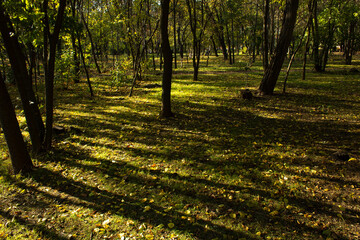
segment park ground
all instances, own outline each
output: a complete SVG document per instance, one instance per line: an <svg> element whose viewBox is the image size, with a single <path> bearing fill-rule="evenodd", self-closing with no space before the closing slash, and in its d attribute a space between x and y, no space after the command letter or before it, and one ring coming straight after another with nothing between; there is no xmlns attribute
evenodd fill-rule
<svg viewBox="0 0 360 240"><path fill-rule="evenodd" d="M32 158L36 167L30 175L10 175L9 158L3 136L0 139L0 239L236 239L360 239L360 74L353 69L360 70L360 61L357 55L352 66L345 66L340 56L333 56L325 73L315 73L309 65L305 81L301 79L301 62L296 62L289 76L286 94L282 93L284 73L280 75L275 94L246 100L241 98L241 91L247 88L255 92L260 83L263 71L258 63L250 66L242 60L231 66L219 59L211 58L208 66L202 63L198 82L193 80L189 62L175 70L173 75L172 104L175 117L168 119L159 118L161 89L153 84L161 84L161 71L144 75L144 80L137 85L133 97L128 97L129 84L115 84L109 70L101 75L93 73L91 79L96 97L90 98L85 79L79 84L57 81L55 117L55 124L66 130L54 136L53 150ZM25 121L20 108L16 106L25 140L29 142ZM339 151L350 155L345 160L335 156Z"/></svg>

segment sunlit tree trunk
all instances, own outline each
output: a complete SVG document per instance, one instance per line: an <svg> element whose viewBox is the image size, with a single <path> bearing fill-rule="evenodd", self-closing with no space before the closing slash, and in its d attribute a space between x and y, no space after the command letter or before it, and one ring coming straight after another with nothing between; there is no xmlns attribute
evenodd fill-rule
<svg viewBox="0 0 360 240"><path fill-rule="evenodd" d="M264 95L272 95L278 78L289 47L291 39L295 25L299 0L288 0L286 4L286 9L285 9L283 25L281 31L279 39L275 51L275 56L272 58L268 68L266 70L263 78L259 88L260 93Z"/></svg>

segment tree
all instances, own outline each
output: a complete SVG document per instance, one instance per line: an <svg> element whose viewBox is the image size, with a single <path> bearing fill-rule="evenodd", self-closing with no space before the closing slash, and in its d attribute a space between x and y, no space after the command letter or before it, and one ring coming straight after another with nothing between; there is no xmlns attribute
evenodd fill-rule
<svg viewBox="0 0 360 240"><path fill-rule="evenodd" d="M193 79L196 81L198 80L198 74L200 65L201 49L203 39L206 27L208 20L205 15L205 0L198 1L194 0L186 0L189 17L191 33L192 33L193 41L192 48L193 46L192 55L192 59L194 71Z"/></svg>
<svg viewBox="0 0 360 240"><path fill-rule="evenodd" d="M359 35L360 5L360 1L356 0L349 0L345 5L342 11L340 11L339 22L342 24L339 24L339 31L337 31L339 35L338 40L344 51L345 59L345 63L351 66L352 62L353 55L358 48L359 40L360 40Z"/></svg>
<svg viewBox="0 0 360 240"><path fill-rule="evenodd" d="M162 81L162 102L161 117L172 117L173 115L171 108L171 89L172 67L172 53L169 41L168 32L168 26L169 4L170 0L162 0L161 3L160 32L161 30L161 48L164 59L164 67Z"/></svg>
<svg viewBox="0 0 360 240"><path fill-rule="evenodd" d="M9 151L12 164L13 170L15 174L20 173L24 173L29 172L33 168L33 164L23 139L16 116L12 103L3 78L0 72L0 126L2 127L7 144Z"/></svg>
<svg viewBox="0 0 360 240"><path fill-rule="evenodd" d="M269 17L270 4L270 0L265 0L264 13L264 30L263 52L263 64L264 70L266 70L268 66L269 63L268 62L269 56L268 58L269 48L269 31L268 33L269 27L269 21L270 15Z"/></svg>
<svg viewBox="0 0 360 240"><path fill-rule="evenodd" d="M297 15L297 11L299 4L299 0L287 0L285 8L283 25L281 31L279 39L275 50L275 54L265 72L259 88L260 93L264 95L272 95L279 75L288 50L295 25Z"/></svg>
<svg viewBox="0 0 360 240"><path fill-rule="evenodd" d="M0 3L0 30L7 53L11 66L20 96L26 119L32 144L33 153L38 153L41 149L44 136L44 126L39 109L33 88L31 78L27 70L26 57L19 42L18 37L9 16L6 12L2 3Z"/></svg>
<svg viewBox="0 0 360 240"><path fill-rule="evenodd" d="M51 147L52 136L53 120L54 93L54 82L55 66L56 48L59 38L61 28L64 17L65 8L66 4L66 0L60 0L55 23L53 33L50 32L50 26L49 22L48 9L49 5L48 0L44 0L43 4L44 18L44 61L45 75L46 97L46 127L45 140L44 144L46 149L50 149Z"/></svg>

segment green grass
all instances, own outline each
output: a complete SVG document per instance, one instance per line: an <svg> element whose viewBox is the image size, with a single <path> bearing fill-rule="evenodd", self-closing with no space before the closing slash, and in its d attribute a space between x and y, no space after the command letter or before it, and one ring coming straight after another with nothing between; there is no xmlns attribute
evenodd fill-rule
<svg viewBox="0 0 360 240"><path fill-rule="evenodd" d="M202 66L198 82L193 82L190 64L175 71L173 78L173 110L177 117L169 119L159 119L161 88L147 89L140 87L150 82L161 83L161 76L151 75L135 89L133 98L127 97L129 87L108 88L110 77L106 75L92 77L96 98L90 99L85 82L57 92L55 116L56 124L67 128L67 133L54 136L54 150L34 159L37 169L28 176L10 176L7 171L8 157L3 139L0 143L2 150L0 157L4 163L0 177L0 239L233 239L357 239L360 235L360 75L347 73L351 66L345 66L335 57L325 74L308 71L306 80L301 80L301 63L295 65L288 81L287 94L277 94L271 97L259 97L247 102L241 99L240 91L246 88L255 90L261 81L262 67L257 63L245 71L246 60L231 66L213 57L207 67ZM333 158L332 153L339 150L350 151L351 161L342 162ZM279 79L277 93L282 89L283 72ZM22 128L25 128L24 119L20 117ZM359 69L359 59L354 65Z"/></svg>

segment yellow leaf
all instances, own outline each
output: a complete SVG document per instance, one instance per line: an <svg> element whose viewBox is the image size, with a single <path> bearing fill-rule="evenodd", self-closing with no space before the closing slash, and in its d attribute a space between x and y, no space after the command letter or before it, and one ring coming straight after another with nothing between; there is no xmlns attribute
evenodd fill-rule
<svg viewBox="0 0 360 240"><path fill-rule="evenodd" d="M271 216L275 216L279 214L279 212L275 210L276 211L271 212L270 214Z"/></svg>
<svg viewBox="0 0 360 240"><path fill-rule="evenodd" d="M149 206L145 206L143 212L146 212L150 210L152 208Z"/></svg>
<svg viewBox="0 0 360 240"><path fill-rule="evenodd" d="M145 236L145 239L149 240L153 240L154 238L155 237L151 234L149 234Z"/></svg>

